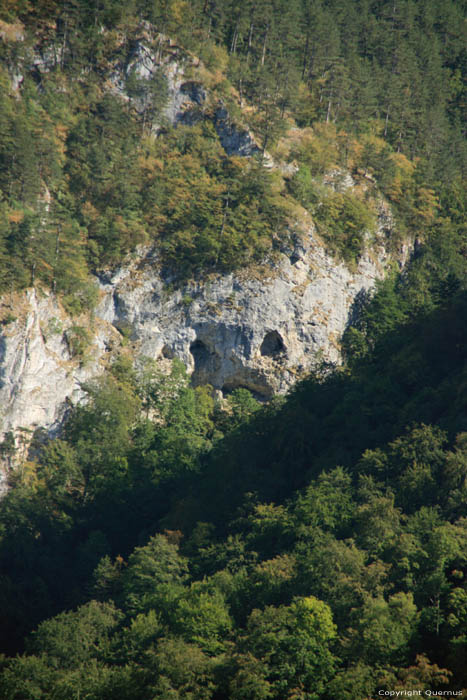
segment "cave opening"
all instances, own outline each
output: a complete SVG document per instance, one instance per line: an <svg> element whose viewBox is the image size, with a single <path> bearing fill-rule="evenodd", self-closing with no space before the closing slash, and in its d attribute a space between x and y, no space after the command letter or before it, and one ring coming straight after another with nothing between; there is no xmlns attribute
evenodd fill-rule
<svg viewBox="0 0 467 700"><path fill-rule="evenodd" d="M196 339L190 346L190 351L194 361L194 370L192 376L192 381L194 385L207 384L217 385L217 374L220 370L221 360L218 354L210 349L203 341Z"/></svg>
<svg viewBox="0 0 467 700"><path fill-rule="evenodd" d="M261 345L260 350L262 356L271 356L273 357L281 354L285 352L286 350L283 340L281 336L278 332L274 330L275 331L269 331L265 336Z"/></svg>
<svg viewBox="0 0 467 700"><path fill-rule="evenodd" d="M205 344L201 340L197 339L190 346L190 351L193 357L195 364L195 368L205 365L209 360L211 353Z"/></svg>

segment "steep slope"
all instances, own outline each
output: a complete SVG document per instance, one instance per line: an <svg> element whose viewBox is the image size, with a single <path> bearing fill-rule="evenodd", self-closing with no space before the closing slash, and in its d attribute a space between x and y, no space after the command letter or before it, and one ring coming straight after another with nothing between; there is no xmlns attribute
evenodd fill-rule
<svg viewBox="0 0 467 700"><path fill-rule="evenodd" d="M135 356L180 358L197 384L207 384L224 393L243 386L264 400L291 387L296 380L321 363L334 363L340 360L340 339L359 303L395 263L401 268L408 256L408 246L401 243L389 208L372 183L361 188L345 170L330 170L323 179L323 192L359 191L359 197L370 188L371 200L366 206L375 210L375 229L355 231L365 241L359 254L347 262L329 253L308 212L291 199L287 184L299 168L292 157L262 153L246 123L233 88L220 98L219 79L198 60L143 22L126 43L118 38L102 67L101 94L115 96L118 104L125 105L128 129L142 121L143 143L164 142L164 130L206 125L208 135L200 144L211 152L197 157L216 160L222 167L245 168L258 155L259 169L274 176L281 206L286 208L271 248L249 249L251 232L238 242L223 273L192 267L190 243L183 245L184 232L174 231L175 243L140 246L122 265L98 266L93 275L64 283L62 295L53 293L61 288L60 276L84 263L71 261L80 249L80 239L67 241L50 192L42 182L40 231L31 238L43 237L41 256L45 257L50 246L50 260L32 260L31 277L53 268L50 291L41 279L26 294L4 295L1 364L2 433L13 432L18 445L39 426L53 432L58 428L69 405L83 398L82 383L103 372L122 342L130 343ZM25 47L20 62L9 62L12 88L21 96L28 74L40 86L54 80L62 65L62 49L55 39L44 39L32 49ZM207 195L224 203L217 213L221 239L237 235L227 224L235 182L228 180L219 191ZM100 219L94 204L78 189L81 222L98 231ZM87 244L101 246L104 263L109 241L97 238ZM187 191L193 202L182 206L197 209L197 190ZM192 151L179 163L183 169L193 163ZM68 180L76 189L78 174L71 168ZM69 137L66 147L72 161L75 145ZM91 312L86 308L88 295L96 297ZM69 266L59 259L68 251L71 257ZM300 143L301 132L295 128L293 142ZM162 181L173 154L169 149ZM139 160L150 159L143 146ZM212 227L209 218L197 228ZM47 236L57 236L51 248ZM223 250L211 253L219 261ZM237 115L233 119L224 100ZM80 73L72 80L85 81ZM189 130L179 138L191 138ZM107 141L118 138L110 132ZM262 227L260 218L253 226ZM121 215L114 220L121 226Z"/></svg>
<svg viewBox="0 0 467 700"><path fill-rule="evenodd" d="M81 395L80 383L103 371L109 358L125 337L131 341L135 354L153 358L178 357L185 363L196 384L208 384L224 392L242 386L265 398L286 390L301 376L322 362L338 362L340 357L339 340L351 318L354 306L385 273L392 260L384 246L384 233L380 233L380 243L362 257L354 271L329 256L311 230L307 238L303 237L289 254L282 253L274 266L257 271L256 277L248 273L211 276L209 280L189 283L176 291L168 292L151 254L100 279L101 296L92 319L73 320L65 312L53 294L32 290L14 300L4 299L4 317L14 312L19 316L2 327L2 386L0 390L4 431L56 427L62 418L67 401L76 401ZM401 251L399 262L403 261L406 251Z"/></svg>
<svg viewBox="0 0 467 700"><path fill-rule="evenodd" d="M467 327L465 197L462 175L465 44L461 0L338 0L239 2L187 0L9 0L0 7L0 402L5 432L0 451L6 467L0 514L0 700L81 696L93 700L187 699L206 700L366 700L396 693L458 696L466 693L467 585Z"/></svg>

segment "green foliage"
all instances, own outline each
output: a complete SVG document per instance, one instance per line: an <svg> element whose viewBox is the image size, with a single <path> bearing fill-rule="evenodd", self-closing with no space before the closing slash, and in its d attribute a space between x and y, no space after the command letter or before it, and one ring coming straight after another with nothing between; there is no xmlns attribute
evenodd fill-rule
<svg viewBox="0 0 467 700"><path fill-rule="evenodd" d="M152 607L157 607L158 596L165 593L166 584L182 583L187 567L185 560L179 555L177 546L170 543L163 535L156 535L150 539L149 543L143 547L136 548L129 559L128 566L123 575L123 589L129 609L133 611L146 611Z"/></svg>
<svg viewBox="0 0 467 700"><path fill-rule="evenodd" d="M254 160L226 156L210 121L211 103L199 124L151 131L163 108L167 87L159 71L146 83L128 71L128 103L104 88L115 61L128 62L133 39L150 29L138 23L141 16L206 60L215 96L233 101L223 70L235 85L263 149L286 149L299 168L289 181L289 193L311 211L326 245L352 263L361 255L364 234L375 226L371 202L379 188L394 209L400 231L418 237L413 255L402 275L394 274L358 300L344 339L346 366L305 380L286 398L261 407L245 389L238 389L216 407L209 387L191 387L183 365L174 361L167 374L149 359L136 366L122 353L106 376L84 387L86 400L71 410L61 436L35 445L36 454L11 472L0 515L0 600L3 650L0 697L9 700L86 697L91 700L242 699L364 700L382 689L463 688L467 683L464 647L467 634L466 554L467 428L465 350L466 327L463 154L460 138L462 41L460 3L305 3L135 2L11 2L1 9L3 23L24 22L26 44L11 39L17 30L2 24L0 122L0 291L41 283L60 293L68 312L79 315L98 299L88 271L117 263L139 243L156 244L163 264L183 278L264 260L284 243L289 197L278 174ZM49 40L64 48L37 89L30 76L14 95L8 73L30 44ZM331 171L350 170L358 186L352 193L323 186ZM85 360L88 338L77 323L66 332L71 355ZM8 433L0 446L3 460L12 468L18 444ZM308 129L277 142L292 119ZM45 333L62 332L55 323Z"/></svg>
<svg viewBox="0 0 467 700"><path fill-rule="evenodd" d="M108 376L90 383L85 387L88 398L88 402L75 408L67 425L68 440L73 444L84 482L83 499L93 498L101 489L105 488L113 481L116 488L125 481L128 469L127 454L130 448L130 430L136 417L136 411L139 405L137 398L130 389Z"/></svg>
<svg viewBox="0 0 467 700"><path fill-rule="evenodd" d="M156 72L151 74L148 78L144 78L138 75L134 69L127 73L126 80L126 90L136 109L142 115L143 135L147 121L151 127L154 120L159 117L167 101L168 92L167 79L160 67Z"/></svg>
<svg viewBox="0 0 467 700"><path fill-rule="evenodd" d="M170 620L171 628L188 642L196 644L206 653L213 655L221 653L226 647L225 641L232 627L232 621L223 594L217 589L196 581L178 600Z"/></svg>
<svg viewBox="0 0 467 700"><path fill-rule="evenodd" d="M448 360L432 352L441 337L455 337L463 323L461 295L412 326L371 311L400 291L393 285L377 291L362 329L367 349L345 370L303 383L285 402L261 409L245 391L233 392L224 411L215 411L208 389L189 387L183 367L175 361L166 375L149 360L135 368L124 354L117 359L108 378L87 387L88 402L73 411L63 436L43 446L37 464L26 465L2 504L0 558L11 577L0 582L7 629L25 633L31 623L39 628L27 644L27 655L5 660L0 697L38 697L79 691L97 700L113 696L142 700L150 693L155 697L176 697L291 698L365 697L376 689L409 682L452 684L449 668L465 680L465 669L458 653L465 637L464 591L467 533L464 514L466 464L464 433L452 440L462 415L450 405L464 362L463 354L453 350ZM390 385L399 382L409 393L384 391L385 425L362 423L381 401L381 377L387 374ZM410 378L393 351L412 348L425 370ZM443 427L410 421L425 414L426 382L431 382L432 404ZM338 467L330 441L347 446L339 454L347 468Z"/></svg>
<svg viewBox="0 0 467 700"><path fill-rule="evenodd" d="M90 336L88 331L83 326L73 325L66 331L65 335L70 355L73 358L79 358L82 362L85 357L86 351L90 344Z"/></svg>
<svg viewBox="0 0 467 700"><path fill-rule="evenodd" d="M364 244L370 240L375 228L376 219L372 202L361 200L351 192L330 191L320 183L318 178L313 178L309 164L302 164L289 183L289 188L294 197L306 208L311 212L321 234L331 251L341 257L348 263L355 263L361 255ZM310 155L302 151L300 155L308 160Z"/></svg>
<svg viewBox="0 0 467 700"><path fill-rule="evenodd" d="M297 500L295 515L298 526L304 532L309 529L313 532L316 528L324 528L331 531L344 531L353 515L352 490L351 477L340 467L330 472L321 474L317 482L310 485Z"/></svg>
<svg viewBox="0 0 467 700"><path fill-rule="evenodd" d="M339 253L347 262L356 262L361 254L365 240L365 236L373 232L375 224L375 218L370 205L364 203L352 194L336 192L326 197L316 206L315 213L315 218L318 224L318 228L333 252Z"/></svg>
<svg viewBox="0 0 467 700"><path fill-rule="evenodd" d="M105 663L110 651L110 637L122 616L111 604L101 604L93 601L74 612L65 613L49 621L43 622L30 640L30 651L33 655L16 659L9 665L3 677L0 688L1 698L28 699L56 696L63 697L78 697L83 693L93 698L105 696L99 694L105 690L112 671Z"/></svg>
<svg viewBox="0 0 467 700"><path fill-rule="evenodd" d="M320 200L320 193L314 181L309 168L307 165L301 165L297 172L294 175L289 184L290 191L293 195L304 207L313 212L315 212L317 206Z"/></svg>
<svg viewBox="0 0 467 700"><path fill-rule="evenodd" d="M359 631L362 637L361 643L364 649L363 658L370 663L384 663L388 661L403 662L407 654L407 646L416 626L417 609L413 601L413 595L401 592L391 596L387 602L382 599L369 599L364 605L359 625Z"/></svg>
<svg viewBox="0 0 467 700"><path fill-rule="evenodd" d="M358 180L375 181L396 212L401 233L424 236L431 227L458 228L463 210L462 166L465 150L459 125L462 119L462 14L459 2L450 0L442 11L432 3L426 8L409 3L391 13L387 3L329 3L269 2L252 5L186 3L181 0L152 3L137 1L124 8L109 0L97 5L78 0L66 5L45 1L33 4L8 2L3 33L0 117L0 187L1 193L0 290L42 282L63 295L67 308L76 315L97 301L88 272L118 263L140 243L156 244L164 263L181 279L218 269L226 271L268 258L286 236L288 203L268 170L250 159L226 157L212 124L212 104L205 104L200 124L165 128L163 114L168 94L164 60L171 50L157 30L204 59L203 74L213 87L213 97L239 109L225 73L238 91L240 102L251 106L241 116L255 132L264 155L294 122L306 128L289 155L301 166L290 184L293 196L313 211L320 231L332 251L353 264L362 251L363 232L374 229L374 217L368 204L350 193L336 192L325 197L314 179L338 167L351 168ZM135 41L142 39L161 63L143 75L132 64ZM25 55L34 44L50 58L47 70L30 71ZM108 90L118 64L124 72L127 101ZM18 72L19 62L25 78L15 97L8 75ZM154 22L155 30L141 23L142 19ZM176 48L179 62L186 56Z"/></svg>
<svg viewBox="0 0 467 700"><path fill-rule="evenodd" d="M138 438L145 440L145 469L151 468L151 476L154 481L165 480L198 469L198 456L204 451L209 451L214 428L211 415L214 409L214 404L209 387L198 387L194 389L190 386L185 367L178 359L172 362L170 374L165 374L152 361L144 360L137 379L137 389L148 417L151 413L159 419L158 429L143 423L137 429Z"/></svg>
<svg viewBox="0 0 467 700"><path fill-rule="evenodd" d="M187 698L195 700L210 700L213 696L215 689L214 673L215 667L212 661L198 646L184 642L181 638L168 638L161 641L154 656L155 666L155 681L152 688L153 697L162 700L169 698L176 700Z"/></svg>
<svg viewBox="0 0 467 700"><path fill-rule="evenodd" d="M67 612L41 624L36 632L32 635L29 645L29 651L38 654L44 654L51 666L60 666L66 669L85 663L95 656L105 657L109 650L108 641L109 633L117 624L121 615L112 604L92 602L74 612Z"/></svg>
<svg viewBox="0 0 467 700"><path fill-rule="evenodd" d="M254 610L249 617L245 637L240 641L241 656L238 670L231 683L231 697L236 698L291 698L300 693L299 697L314 699L320 696L324 688L325 681L332 675L334 660L329 646L335 636L335 629L329 607L313 597L295 599L290 606L277 608L268 607L263 610Z"/></svg>
<svg viewBox="0 0 467 700"><path fill-rule="evenodd" d="M159 69L147 79L130 70L125 83L132 109L119 97L98 88L96 65L85 82L78 78L89 47L73 45L74 58L69 57L53 76L45 76L39 92L28 79L23 85L19 101L11 95L7 71L1 73L4 88L0 110L0 131L4 136L0 158L0 186L2 193L2 230L0 255L10 257L10 265L0 278L1 288L28 286L40 280L62 295L67 310L74 315L95 305L97 292L88 274L103 265L120 263L124 255L141 243L156 243L164 261L181 279L214 269L229 270L269 256L286 222L282 204L274 194L273 178L261 166L225 156L213 126L206 122L194 127L179 126L176 131L168 130L156 140L150 131L160 116L167 97L167 78ZM105 57L101 56L99 70L108 70ZM85 17L65 18L64 22L83 22ZM96 34L90 43L99 42Z"/></svg>
<svg viewBox="0 0 467 700"><path fill-rule="evenodd" d="M272 192L273 176L254 163L243 162L237 158L226 159L219 144L213 143L213 134L206 126L190 128L179 127L172 142L180 152L170 156L164 171L163 183L154 179L148 183L147 197L152 197L156 185L165 223L161 231L161 249L164 259L172 268L176 267L184 277L211 269L230 270L239 265L262 260L271 254L275 240L284 227L285 216L281 203L276 201ZM168 157L167 146L161 157ZM200 158L210 156L204 164Z"/></svg>

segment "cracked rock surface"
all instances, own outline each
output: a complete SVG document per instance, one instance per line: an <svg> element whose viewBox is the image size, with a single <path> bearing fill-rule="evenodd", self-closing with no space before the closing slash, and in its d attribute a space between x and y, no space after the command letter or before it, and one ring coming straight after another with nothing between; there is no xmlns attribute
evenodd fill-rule
<svg viewBox="0 0 467 700"><path fill-rule="evenodd" d="M92 322L87 329L90 341L84 359L73 357L68 340L76 322L67 317L53 294L38 290L29 290L18 297L16 305L17 317L2 325L0 340L0 381L1 433L25 430L30 433L40 426L51 432L58 429L69 404L79 401L83 396L82 383L102 373L123 332L131 340L134 354L155 359L177 357L185 363L194 384L208 384L225 393L239 387L249 388L258 398L268 399L275 393L284 393L303 375L322 361L338 362L340 358L339 340L351 318L358 300L370 290L394 260L385 249L386 233L381 229L379 238L363 256L353 271L330 256L312 230L267 269L212 276L209 280L188 283L181 289L169 291L151 251L145 251L143 256L100 279L101 297ZM398 264L403 264L407 249L398 253Z"/></svg>
<svg viewBox="0 0 467 700"><path fill-rule="evenodd" d="M141 354L156 359L161 356L178 357L185 363L195 384L207 383L224 392L242 386L267 399L277 392L283 393L301 376L321 361L338 362L340 357L339 340L353 312L354 303L372 288L376 280L383 277L389 258L383 244L372 246L372 252L364 254L354 272L327 254L311 231L309 236L298 244L290 255L283 254L265 277L256 277L242 273L217 276L203 283L192 283L168 295L160 276L155 274L149 259L144 266L124 269L102 281L103 298L97 310L99 317L113 325L126 328Z"/></svg>

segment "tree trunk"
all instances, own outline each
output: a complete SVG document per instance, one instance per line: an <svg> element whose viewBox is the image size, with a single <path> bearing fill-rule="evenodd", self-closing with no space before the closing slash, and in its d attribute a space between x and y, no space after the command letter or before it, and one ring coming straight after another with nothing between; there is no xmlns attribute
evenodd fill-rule
<svg viewBox="0 0 467 700"><path fill-rule="evenodd" d="M254 25L251 21L249 29L248 42L247 53L246 60L247 58L247 63L248 65L249 58L251 51L252 44L252 40Z"/></svg>
<svg viewBox="0 0 467 700"><path fill-rule="evenodd" d="M222 236L224 232L226 222L229 206L230 190L229 188L226 198L224 208L222 225L221 226L220 235L222 238Z"/></svg>
<svg viewBox="0 0 467 700"><path fill-rule="evenodd" d="M264 66L266 51L268 34L269 32L269 23L266 28L266 30L264 38L262 52L261 64L262 68Z"/></svg>
<svg viewBox="0 0 467 700"><path fill-rule="evenodd" d="M389 113L389 107L388 107L386 112L385 123L384 134L384 138L386 138L388 129Z"/></svg>
<svg viewBox="0 0 467 700"><path fill-rule="evenodd" d="M231 54L235 54L236 52L238 37L238 23L235 28L234 33L231 44L230 51Z"/></svg>
<svg viewBox="0 0 467 700"><path fill-rule="evenodd" d="M59 255L59 248L60 238L61 226L59 225L57 230L55 246L55 263L54 274L52 282L52 290L55 295L56 292L56 282L55 271L58 263Z"/></svg>
<svg viewBox="0 0 467 700"><path fill-rule="evenodd" d="M309 40L309 36L307 33L303 57L302 71L301 75L301 79L304 80L306 72L308 61Z"/></svg>

